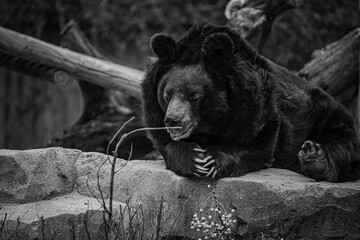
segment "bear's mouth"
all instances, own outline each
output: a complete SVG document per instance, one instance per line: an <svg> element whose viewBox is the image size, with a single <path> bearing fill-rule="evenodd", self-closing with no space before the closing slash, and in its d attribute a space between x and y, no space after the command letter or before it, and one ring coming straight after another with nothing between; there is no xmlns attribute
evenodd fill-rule
<svg viewBox="0 0 360 240"><path fill-rule="evenodd" d="M171 139L174 141L178 141L182 139L189 138L192 133L195 127L195 124L189 124L188 126L184 126L180 129L172 129L168 128L167 130L170 135Z"/></svg>

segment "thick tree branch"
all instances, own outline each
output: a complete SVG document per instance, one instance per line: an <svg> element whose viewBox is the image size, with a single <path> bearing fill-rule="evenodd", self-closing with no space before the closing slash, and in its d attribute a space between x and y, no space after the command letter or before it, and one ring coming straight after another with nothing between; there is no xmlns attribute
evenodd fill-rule
<svg viewBox="0 0 360 240"><path fill-rule="evenodd" d="M357 85L357 81L359 81L359 59L360 37L360 28L357 28L341 39L328 45L322 49L314 51L312 60L303 67L299 72L299 76L305 78L326 91L333 96L337 96L353 85Z"/></svg>
<svg viewBox="0 0 360 240"><path fill-rule="evenodd" d="M65 85L72 81L76 80L73 76L64 71L41 64L39 64L14 56L7 54L4 52L0 51L0 65L12 70L21 72L28 75L45 81L49 81L55 84Z"/></svg>
<svg viewBox="0 0 360 240"><path fill-rule="evenodd" d="M10 55L20 57L26 60L61 70L73 75L77 78L111 89L117 89L137 98L140 98L140 82L144 76L143 72L135 69L81 54L59 47L53 45L19 33L0 27L0 50Z"/></svg>

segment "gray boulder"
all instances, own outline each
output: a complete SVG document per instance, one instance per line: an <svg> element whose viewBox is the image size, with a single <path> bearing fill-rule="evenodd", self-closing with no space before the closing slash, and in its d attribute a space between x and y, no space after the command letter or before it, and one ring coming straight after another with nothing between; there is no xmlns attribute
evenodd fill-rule
<svg viewBox="0 0 360 240"><path fill-rule="evenodd" d="M247 174L241 177L216 180L183 178L165 169L164 161L152 161L136 160L128 162L118 159L116 163L116 173L114 181L114 209L117 222L121 219L128 225L132 220L133 225L140 226L129 231L140 231L138 235L146 239L154 238L158 234L163 237L172 236L168 239L176 239L180 236L195 239L204 236L203 229L196 231L197 226L191 230L194 213L198 218L205 217L201 222L210 221L209 214L215 221L217 215L210 209L219 206L222 215L226 213L223 221L229 219L236 220L229 225L236 239L360 239L360 182L336 183L316 182L309 178L286 170L276 169L268 169ZM106 155L98 153L86 153L68 149L52 148L24 151L0 151L0 185L1 199L0 220L4 219L5 213L11 214L13 219L10 225L16 223L15 219L24 215L25 209L37 208L36 218L21 218L22 230L28 234L24 239L34 239L43 233L38 229L33 231L41 216L51 229L58 229L58 236L52 239L72 239L74 231L78 239L86 239L83 218L89 210L95 218L90 221L93 239L100 239L104 237L101 207L95 197L100 198L99 185L103 196L107 197L109 193L110 172L111 166ZM90 207L83 202L93 201ZM35 166L46 171L35 171ZM122 214L128 211L132 217L129 221L129 214ZM32 203L19 204L24 202L37 201ZM64 182L62 175L68 176ZM59 194L64 196L52 197ZM130 206L130 210L125 207Z"/></svg>
<svg viewBox="0 0 360 240"><path fill-rule="evenodd" d="M47 149L36 149L23 151L9 150L0 150L0 202L17 202L21 203L41 200L46 199L73 191L76 177L75 161L81 153L81 151L58 148L49 148Z"/></svg>
<svg viewBox="0 0 360 240"><path fill-rule="evenodd" d="M199 213L199 209L208 207L215 202L212 194L214 186L217 199L229 214L233 208L235 213L237 235L243 239L254 239L263 237L269 239L360 239L360 181L345 183L334 183L318 182L306 177L290 171L278 169L268 169L247 174L241 177L212 180L203 179L199 180L193 180L177 176L173 172L166 170L163 161L130 161L115 175L115 182L114 195L116 200L122 202L130 200L131 205L141 204L142 208L150 212L150 216L157 216L161 201L163 201L162 208L163 212L162 216L165 221L161 235L186 236L196 239L204 235L190 229L193 213ZM90 195L88 186L95 186L95 172L91 173L87 171L85 173L78 168L78 188L81 194ZM81 163L82 169L90 169L89 165L99 166L102 158L96 158L93 162ZM109 175L109 171L100 171L100 179L106 179ZM82 179L86 177L90 183L85 187ZM124 165L125 161L118 161L119 166ZM154 229L148 224L147 229ZM151 222L150 218L145 222ZM95 188L91 191L96 192Z"/></svg>
<svg viewBox="0 0 360 240"><path fill-rule="evenodd" d="M55 239L59 240L82 239L88 239L88 235L93 239L105 239L103 232L103 224L101 208L100 204L96 199L78 194L75 192L64 196L56 197L49 200L20 204L8 204L10 203L1 204L0 216L0 220L6 220L4 226L1 232L3 239L29 240L40 239Z"/></svg>

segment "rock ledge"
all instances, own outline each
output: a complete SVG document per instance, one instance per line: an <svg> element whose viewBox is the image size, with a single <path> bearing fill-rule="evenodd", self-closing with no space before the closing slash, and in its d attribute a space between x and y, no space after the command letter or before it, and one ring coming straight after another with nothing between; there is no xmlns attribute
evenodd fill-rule
<svg viewBox="0 0 360 240"><path fill-rule="evenodd" d="M214 181L205 179L195 180L180 177L165 169L163 161L146 161L138 160L127 162L118 159L117 164L119 171L115 177L114 206L125 206L125 201L132 206L140 206L147 213L142 217L145 224L145 236L150 237L154 228L152 224L159 210L160 202L164 201L162 205L164 224L161 232L162 236L187 236L190 240L202 236L189 229L192 216L199 208L211 203L207 198L213 191L207 187L210 185L216 189L216 195L227 210L234 209L237 221L237 236L242 239L260 239L260 234L268 239L360 239L360 181L345 183L335 183L316 182L306 177L286 170L270 169L252 173L236 178L226 178ZM92 219L90 235L97 239L103 238L102 216L99 203L92 194L99 196L96 178L98 168L106 158L105 154L95 153L87 153L77 150L58 148L48 148L22 151L10 150L0 150L0 222L6 217L8 223L6 233L9 237L17 228L19 239L35 239L44 233L42 226L46 226L46 234L54 239L71 239L75 236L80 239L86 239L83 221L85 214L91 212ZM110 167L107 162L99 172L100 184L105 195L108 193ZM19 216L21 223L16 223Z"/></svg>

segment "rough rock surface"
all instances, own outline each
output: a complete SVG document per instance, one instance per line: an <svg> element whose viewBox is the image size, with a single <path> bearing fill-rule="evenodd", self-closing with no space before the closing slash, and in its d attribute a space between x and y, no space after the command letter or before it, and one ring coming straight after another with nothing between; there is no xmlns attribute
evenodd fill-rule
<svg viewBox="0 0 360 240"><path fill-rule="evenodd" d="M0 212L0 219L4 219L7 212L5 228L2 235L6 239L57 239L61 240L74 239L87 239L87 235L84 225L85 214L87 218L88 232L92 239L103 239L102 228L102 213L97 210L101 208L99 203L95 198L83 196L75 192L63 196L54 198L50 200L46 200L22 204L14 204L4 203ZM18 218L20 218L21 225L18 224Z"/></svg>
<svg viewBox="0 0 360 240"><path fill-rule="evenodd" d="M198 208L206 208L214 202L210 185L215 188L217 198L228 212L234 208L237 222L237 239L319 239L360 239L360 181L347 183L335 183L316 182L306 177L286 170L268 169L235 178L226 178L219 180L193 180L180 177L165 169L163 161L136 161L126 162L118 159L114 187L115 207L127 201L131 206L139 206L143 209L142 220L145 224L145 239L150 238L154 232L156 220L159 216L160 204L162 208L161 220L163 224L160 232L161 236L186 236L192 239L200 237L196 231L190 229L190 223L195 212L200 213ZM39 224L39 215L59 225L64 224L64 232L59 239L72 239L69 233L71 225L75 229L80 229L85 210L84 200L75 201L66 203L65 199L71 199L75 196L94 200L93 195L99 196L97 177L104 194L107 195L109 188L110 165L105 155L98 153L81 153L76 150L54 148L24 151L8 151L0 150L0 173L11 172L12 181L0 175L0 192L11 193L2 195L1 202L19 202L19 198L32 201L53 196L45 193L42 187L27 189L27 194L20 196L36 196L30 198L20 197L9 190L13 181L20 186L18 175L24 168L28 179L32 179L36 171L26 171L27 168L14 167L16 163L21 166L35 165L35 159L45 163L44 157L54 158L63 163L71 163L68 169L76 169L75 173L66 175L73 183L60 185L62 181L54 170L50 176L57 180L48 181L48 185L63 186L57 193L65 194L73 189L73 193L52 199L30 203L13 205L0 203L0 222L6 212L11 213L13 218L24 215L24 209L31 209L30 205L41 206L34 218L23 218L22 223L27 226L28 237L23 239L34 239L36 234L30 231L35 223ZM101 236L101 221L100 216L93 224L94 236ZM57 205L56 201L64 202L66 206L74 206L73 208ZM24 163L28 158L32 162L27 165ZM105 162L99 172L98 167Z"/></svg>
<svg viewBox="0 0 360 240"><path fill-rule="evenodd" d="M0 202L30 202L50 198L62 194L71 192L73 190L76 177L75 161L81 153L81 151L58 148L50 148L48 149L37 149L22 151L0 150Z"/></svg>

